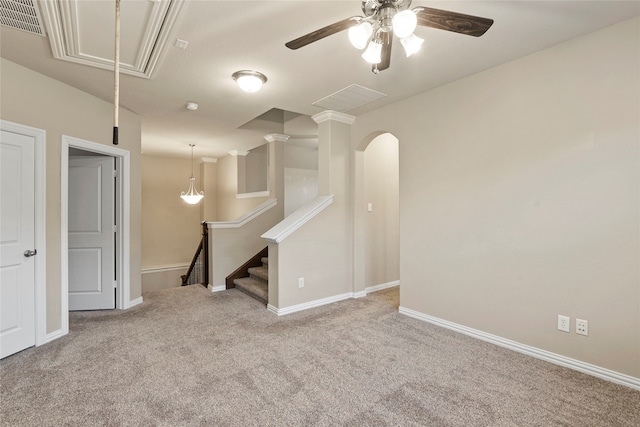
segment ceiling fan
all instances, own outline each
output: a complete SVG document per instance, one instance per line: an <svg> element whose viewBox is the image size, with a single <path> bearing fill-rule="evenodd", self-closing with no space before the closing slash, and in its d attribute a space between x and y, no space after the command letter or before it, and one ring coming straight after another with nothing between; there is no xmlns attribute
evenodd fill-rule
<svg viewBox="0 0 640 427"><path fill-rule="evenodd" d="M390 64L392 42L394 33L399 39L408 57L416 52L424 40L416 36L413 32L417 25L439 29L477 37L482 35L493 25L493 20L454 12L418 6L410 10L411 0L362 0L362 9L364 16L355 16L336 22L288 42L285 46L294 50L349 28L349 39L354 46L359 49L366 49L362 56L366 61L372 64L372 70L375 74L388 68Z"/></svg>

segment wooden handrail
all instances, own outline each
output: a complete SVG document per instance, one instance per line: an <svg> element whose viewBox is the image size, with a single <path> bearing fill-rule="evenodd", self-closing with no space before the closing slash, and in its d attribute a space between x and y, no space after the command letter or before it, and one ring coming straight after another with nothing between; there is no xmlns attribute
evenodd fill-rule
<svg viewBox="0 0 640 427"><path fill-rule="evenodd" d="M182 276L182 286L188 285L189 278L191 275L197 263L198 258L203 251L203 282L204 280L203 286L207 287L209 279L208 243L208 230L207 223L203 221L202 224L202 237L197 249L191 262L186 274Z"/></svg>

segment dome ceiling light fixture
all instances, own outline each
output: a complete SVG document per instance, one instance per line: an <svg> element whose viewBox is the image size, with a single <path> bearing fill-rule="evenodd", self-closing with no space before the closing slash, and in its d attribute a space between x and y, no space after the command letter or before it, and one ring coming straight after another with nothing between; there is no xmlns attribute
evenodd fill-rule
<svg viewBox="0 0 640 427"><path fill-rule="evenodd" d="M193 166L194 162L193 157L193 148L196 144L188 144L191 148L191 175L189 179L190 183L189 184L189 188L187 192L182 192L180 197L187 203L191 205L197 204L204 196L204 191L198 192L195 187L195 179L193 171Z"/></svg>
<svg viewBox="0 0 640 427"><path fill-rule="evenodd" d="M494 21L490 19L453 12L425 7L416 7L410 10L411 0L361 0L361 8L364 16L354 16L329 25L300 37L285 44L288 48L295 50L336 33L347 29L350 42L359 50L366 49L362 56L364 60L372 65L372 71L376 74L388 68L390 64L393 35L399 38L407 57L417 52L420 48L424 40L413 33L417 26L424 26L477 37L481 36L490 28Z"/></svg>
<svg viewBox="0 0 640 427"><path fill-rule="evenodd" d="M258 91L267 80L267 77L263 74L259 72L250 70L242 70L236 72L232 74L232 78L236 81L241 89L247 92L254 92Z"/></svg>

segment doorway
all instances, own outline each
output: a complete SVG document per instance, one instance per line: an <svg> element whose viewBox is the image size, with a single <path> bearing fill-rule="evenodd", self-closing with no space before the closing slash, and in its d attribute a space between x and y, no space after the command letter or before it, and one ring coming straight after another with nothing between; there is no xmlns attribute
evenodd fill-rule
<svg viewBox="0 0 640 427"><path fill-rule="evenodd" d="M370 135L357 146L354 154L355 162L354 174L355 178L354 211L354 294L357 297L376 291L400 285L399 222L399 143L395 136L387 132L379 132Z"/></svg>
<svg viewBox="0 0 640 427"><path fill-rule="evenodd" d="M117 164L114 157L81 150L71 147L69 151L68 180L69 184L68 201L68 227L69 311L115 309L116 289L119 278L116 273L117 243L118 238L116 220L117 205L115 199L118 176Z"/></svg>
<svg viewBox="0 0 640 427"><path fill-rule="evenodd" d="M73 149L100 156L107 156L113 159L117 173L114 189L115 197L114 217L115 227L115 237L114 242L115 254L115 262L114 271L116 279L115 284L115 309L128 309L130 305L130 201L129 191L130 185L130 153L122 149L63 135L61 147L61 250L62 302L62 322L64 334L68 332L69 290L69 221L70 217L69 208L70 199L69 192L70 150L73 154Z"/></svg>

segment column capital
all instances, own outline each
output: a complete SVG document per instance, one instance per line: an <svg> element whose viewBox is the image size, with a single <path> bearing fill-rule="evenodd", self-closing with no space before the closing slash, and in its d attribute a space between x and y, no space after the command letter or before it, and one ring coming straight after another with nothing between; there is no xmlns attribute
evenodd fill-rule
<svg viewBox="0 0 640 427"><path fill-rule="evenodd" d="M326 110L311 117L317 124L327 121L332 120L351 125L355 120L356 117L354 116L332 110Z"/></svg>
<svg viewBox="0 0 640 427"><path fill-rule="evenodd" d="M273 134L268 134L264 136L264 139L268 142L285 142L291 137L288 135L281 134L271 133Z"/></svg>
<svg viewBox="0 0 640 427"><path fill-rule="evenodd" d="M244 156L248 155L249 151L245 151L233 150L228 153L232 156Z"/></svg>

